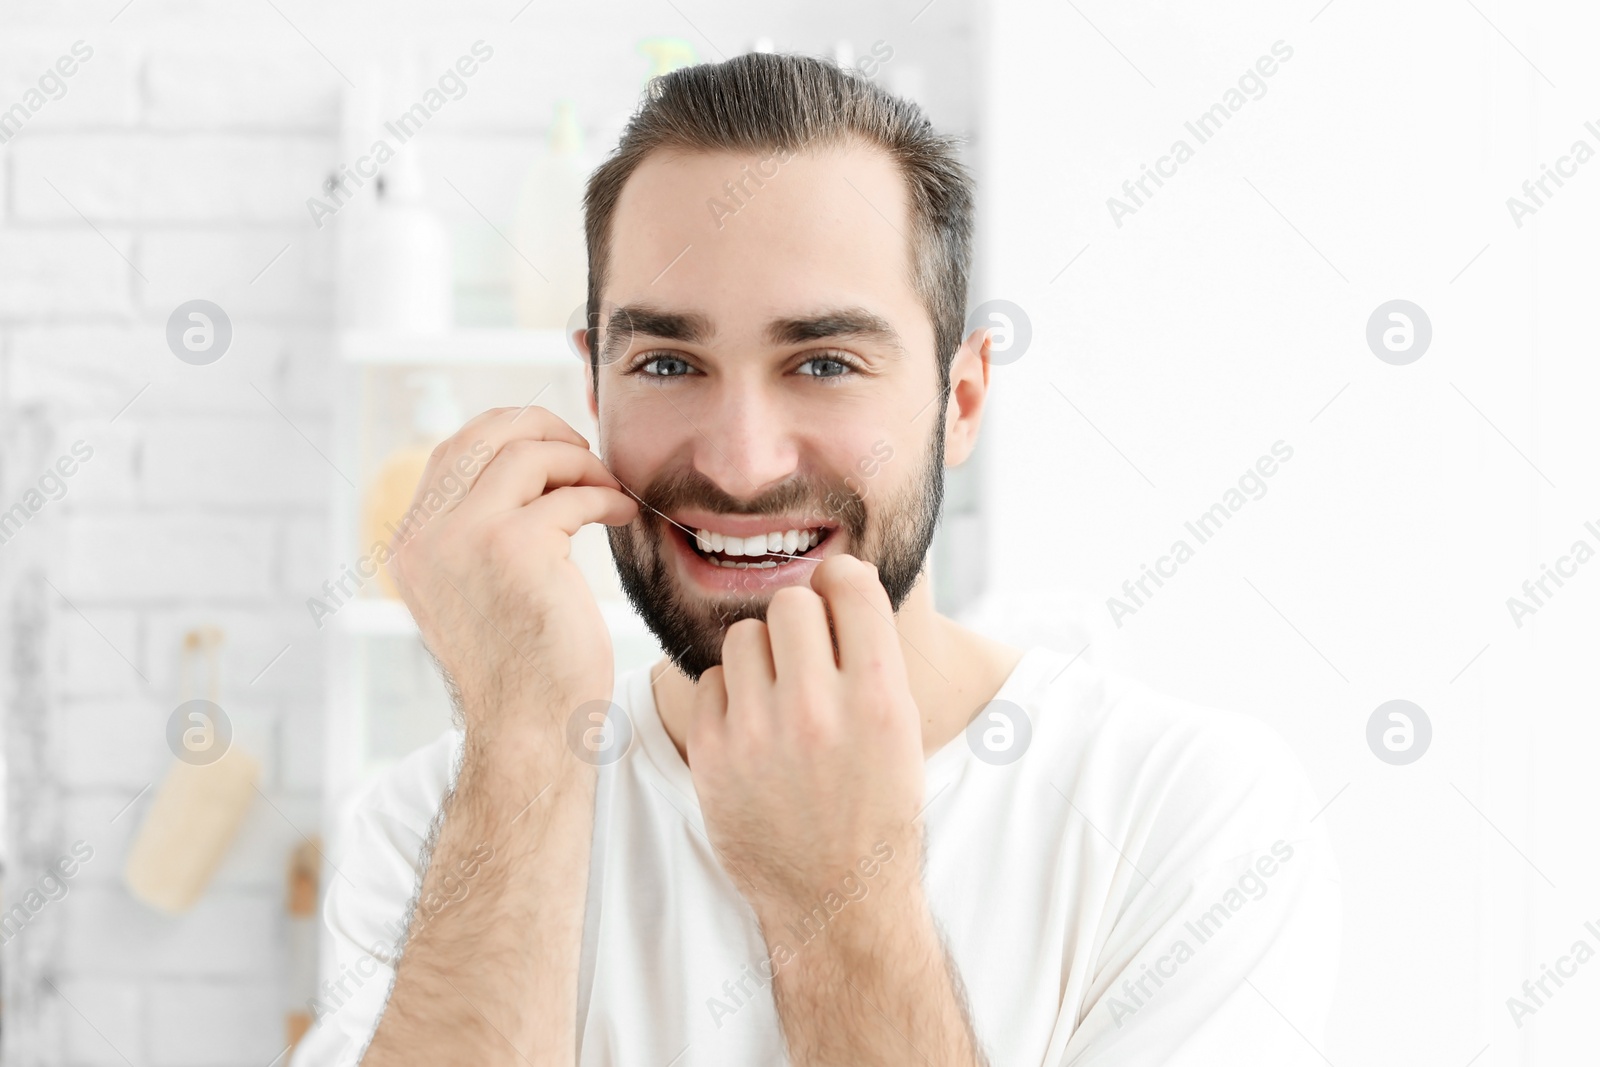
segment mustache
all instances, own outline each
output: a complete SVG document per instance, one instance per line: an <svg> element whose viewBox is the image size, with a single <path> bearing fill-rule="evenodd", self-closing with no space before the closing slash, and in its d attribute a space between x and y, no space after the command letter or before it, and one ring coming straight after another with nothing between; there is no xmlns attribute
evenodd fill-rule
<svg viewBox="0 0 1600 1067"><path fill-rule="evenodd" d="M664 522L656 512L671 515L676 509L693 508L721 514L798 516L817 526L838 524L859 544L866 531L867 510L864 498L845 478L834 481L798 475L749 500L742 500L729 494L693 468L658 474L638 495L652 511L640 513L654 523Z"/></svg>

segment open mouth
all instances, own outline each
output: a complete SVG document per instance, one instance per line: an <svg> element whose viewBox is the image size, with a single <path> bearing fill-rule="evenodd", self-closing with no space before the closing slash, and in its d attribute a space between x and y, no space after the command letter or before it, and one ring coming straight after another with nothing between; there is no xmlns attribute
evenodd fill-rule
<svg viewBox="0 0 1600 1067"><path fill-rule="evenodd" d="M799 557L810 557L835 531L829 527L793 528L743 536L728 535L705 528L698 528L692 537L684 533L684 538L698 556L715 566L733 569L774 569Z"/></svg>

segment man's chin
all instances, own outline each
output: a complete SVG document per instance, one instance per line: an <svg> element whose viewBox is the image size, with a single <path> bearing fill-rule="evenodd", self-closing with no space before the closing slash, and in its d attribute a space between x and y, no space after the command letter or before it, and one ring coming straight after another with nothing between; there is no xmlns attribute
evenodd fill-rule
<svg viewBox="0 0 1600 1067"><path fill-rule="evenodd" d="M659 565L646 571L627 567L618 567L624 592L669 659L689 678L697 681L706 670L721 663L722 644L728 628L736 622L746 618L765 619L771 592L706 595L685 591L677 578Z"/></svg>

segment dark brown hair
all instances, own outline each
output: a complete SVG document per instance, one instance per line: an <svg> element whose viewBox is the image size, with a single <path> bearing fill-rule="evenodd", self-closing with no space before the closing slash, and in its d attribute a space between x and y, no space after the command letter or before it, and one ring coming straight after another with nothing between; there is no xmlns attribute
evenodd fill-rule
<svg viewBox="0 0 1600 1067"><path fill-rule="evenodd" d="M587 301L592 373L598 378L597 328L601 294L608 272L612 222L625 182L648 155L659 149L695 152L792 153L810 146L829 147L856 141L887 151L906 179L910 202L912 286L924 303L933 326L941 391L948 392L950 364L963 338L973 230L973 180L958 157L959 139L937 133L916 102L895 97L866 78L823 59L797 54L749 53L722 62L688 66L651 80L615 151L589 177L584 204L589 267Z"/></svg>

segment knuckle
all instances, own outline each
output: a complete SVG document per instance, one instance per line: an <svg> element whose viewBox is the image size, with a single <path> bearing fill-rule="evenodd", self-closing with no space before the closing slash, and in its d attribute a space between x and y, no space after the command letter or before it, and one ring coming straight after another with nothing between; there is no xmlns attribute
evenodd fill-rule
<svg viewBox="0 0 1600 1067"><path fill-rule="evenodd" d="M768 608L769 617L775 614L787 617L797 617L808 611L820 599L815 592L802 586L786 586L776 591L771 597Z"/></svg>
<svg viewBox="0 0 1600 1067"><path fill-rule="evenodd" d="M502 407L493 407L482 411L465 422L464 427L477 426L501 416L509 409Z"/></svg>
<svg viewBox="0 0 1600 1067"><path fill-rule="evenodd" d="M858 557L848 557L850 569L859 575L876 580L878 575L878 570L875 565Z"/></svg>
<svg viewBox="0 0 1600 1067"><path fill-rule="evenodd" d="M727 631L727 637L731 639L735 637L742 641L754 640L766 632L766 624L762 620L754 618L743 618L730 625Z"/></svg>
<svg viewBox="0 0 1600 1067"><path fill-rule="evenodd" d="M538 454L538 442L525 438L516 438L502 445L500 451L506 455L509 460Z"/></svg>

